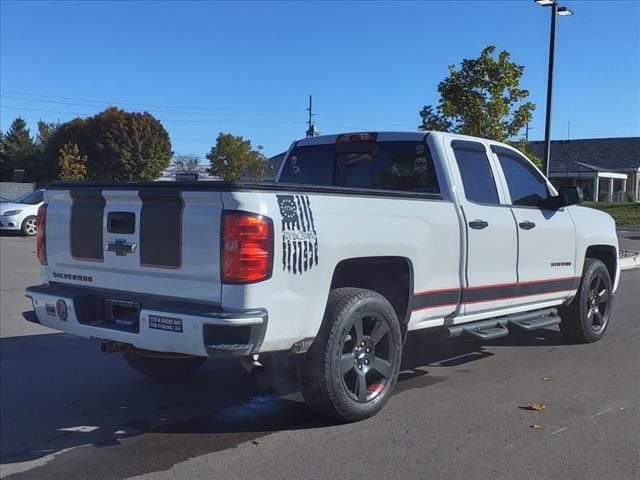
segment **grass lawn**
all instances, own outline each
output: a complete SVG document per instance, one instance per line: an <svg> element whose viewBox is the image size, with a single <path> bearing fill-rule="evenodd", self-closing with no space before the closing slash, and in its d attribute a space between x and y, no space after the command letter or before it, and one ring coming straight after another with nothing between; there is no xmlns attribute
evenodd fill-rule
<svg viewBox="0 0 640 480"><path fill-rule="evenodd" d="M640 227L640 203L617 203L595 202L586 202L581 205L601 210L611 215L615 219L617 227L618 226Z"/></svg>

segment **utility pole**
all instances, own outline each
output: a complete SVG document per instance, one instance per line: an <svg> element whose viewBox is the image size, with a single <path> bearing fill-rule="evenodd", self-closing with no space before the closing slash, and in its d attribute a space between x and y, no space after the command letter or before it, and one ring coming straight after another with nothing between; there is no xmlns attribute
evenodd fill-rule
<svg viewBox="0 0 640 480"><path fill-rule="evenodd" d="M529 140L529 130L533 128L529 126L529 122L527 122L525 128L525 138L528 143Z"/></svg>
<svg viewBox="0 0 640 480"><path fill-rule="evenodd" d="M312 117L315 115L312 112L312 95L309 95L309 105L307 109L305 109L309 112L308 115L308 129L306 133L306 137L311 137L315 136L315 130Z"/></svg>

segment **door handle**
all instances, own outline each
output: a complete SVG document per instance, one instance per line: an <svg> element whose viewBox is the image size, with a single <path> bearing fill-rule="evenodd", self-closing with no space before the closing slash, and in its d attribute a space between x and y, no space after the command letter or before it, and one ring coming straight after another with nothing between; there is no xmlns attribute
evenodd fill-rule
<svg viewBox="0 0 640 480"><path fill-rule="evenodd" d="M529 221L519 222L520 229L521 228L525 230L530 230L532 229L536 226L534 222Z"/></svg>
<svg viewBox="0 0 640 480"><path fill-rule="evenodd" d="M485 228L489 225L487 221L477 219L469 222L469 226L474 229L480 230Z"/></svg>

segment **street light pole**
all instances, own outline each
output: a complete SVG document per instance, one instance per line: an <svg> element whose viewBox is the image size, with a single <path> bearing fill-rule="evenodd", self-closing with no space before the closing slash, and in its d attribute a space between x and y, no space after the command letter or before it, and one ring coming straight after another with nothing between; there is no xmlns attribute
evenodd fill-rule
<svg viewBox="0 0 640 480"><path fill-rule="evenodd" d="M556 0L533 0L539 5L547 7L551 7L551 19L550 34L549 55L548 78L547 91L546 110L545 133L543 163L543 170L547 178L549 175L551 152L551 140L550 138L552 101L553 79L555 44L556 22L556 17L572 15L572 11L566 7L559 6Z"/></svg>
<svg viewBox="0 0 640 480"><path fill-rule="evenodd" d="M544 150L543 162L544 174L548 178L549 174L551 141L550 137L551 121L552 97L555 44L556 19L558 6L555 1L551 6L551 21L550 34L549 55L548 78L547 89L546 110Z"/></svg>

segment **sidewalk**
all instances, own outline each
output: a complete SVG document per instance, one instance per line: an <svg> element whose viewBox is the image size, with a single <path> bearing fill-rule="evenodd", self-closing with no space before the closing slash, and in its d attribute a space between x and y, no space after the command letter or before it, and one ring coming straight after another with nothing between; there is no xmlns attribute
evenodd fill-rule
<svg viewBox="0 0 640 480"><path fill-rule="evenodd" d="M622 270L625 270L635 268L640 268L640 228L626 227L620 227L617 229L620 251L620 266Z"/></svg>

